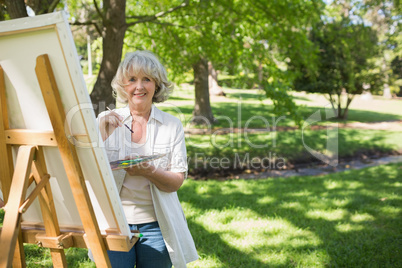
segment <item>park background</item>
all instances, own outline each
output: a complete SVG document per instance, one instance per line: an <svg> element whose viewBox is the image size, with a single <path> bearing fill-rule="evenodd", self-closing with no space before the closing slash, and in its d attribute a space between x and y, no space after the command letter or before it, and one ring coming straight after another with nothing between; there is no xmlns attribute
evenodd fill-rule
<svg viewBox="0 0 402 268"><path fill-rule="evenodd" d="M176 86L174 92L167 102L156 105L161 109L177 116L185 126L189 168L189 177L178 193L200 256L190 267L402 267L402 262L402 170L401 166L402 140L402 95L401 9L398 1L362 0L319 1L295 0L273 1L264 0L246 1L194 1L56 0L26 1L2 0L0 4L0 21L63 10L67 11L81 64L96 115L107 107L117 106L111 92L110 83L121 59L126 52L142 49L150 50L158 55ZM25 244L28 267L52 267L49 250ZM66 250L69 267L94 267L87 257L87 250L71 248Z"/></svg>

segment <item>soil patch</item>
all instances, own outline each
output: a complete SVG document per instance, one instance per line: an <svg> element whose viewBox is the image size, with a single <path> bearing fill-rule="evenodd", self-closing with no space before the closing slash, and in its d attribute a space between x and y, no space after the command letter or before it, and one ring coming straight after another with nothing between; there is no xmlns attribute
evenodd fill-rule
<svg viewBox="0 0 402 268"><path fill-rule="evenodd" d="M340 158L337 165L333 166L325 164L318 160L312 161L303 161L292 163L288 163L281 169L223 169L201 170L190 170L189 174L189 178L196 180L218 180L222 181L226 180L249 179L262 179L276 177L307 176L318 176L353 169L359 169L367 167L381 165L391 163L401 163L401 169L402 167L402 151L395 151L388 154L381 152L372 153L368 155L364 153L359 153L351 157L344 158Z"/></svg>

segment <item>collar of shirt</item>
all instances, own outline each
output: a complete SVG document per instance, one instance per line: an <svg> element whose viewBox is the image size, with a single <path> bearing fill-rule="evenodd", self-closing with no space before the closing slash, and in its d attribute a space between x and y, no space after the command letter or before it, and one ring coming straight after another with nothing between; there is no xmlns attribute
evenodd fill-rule
<svg viewBox="0 0 402 268"><path fill-rule="evenodd" d="M155 120L162 124L163 124L163 116L161 111L153 104L152 104L150 117L148 121ZM124 117L123 122L125 122L127 121L131 123L132 119L129 107L128 106L128 105L122 109L120 114Z"/></svg>

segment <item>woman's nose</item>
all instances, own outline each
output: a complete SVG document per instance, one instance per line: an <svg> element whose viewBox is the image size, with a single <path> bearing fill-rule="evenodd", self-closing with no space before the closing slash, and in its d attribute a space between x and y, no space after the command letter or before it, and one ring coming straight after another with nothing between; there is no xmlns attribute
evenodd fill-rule
<svg viewBox="0 0 402 268"><path fill-rule="evenodd" d="M137 81L136 88L139 89L143 89L143 82L141 81Z"/></svg>

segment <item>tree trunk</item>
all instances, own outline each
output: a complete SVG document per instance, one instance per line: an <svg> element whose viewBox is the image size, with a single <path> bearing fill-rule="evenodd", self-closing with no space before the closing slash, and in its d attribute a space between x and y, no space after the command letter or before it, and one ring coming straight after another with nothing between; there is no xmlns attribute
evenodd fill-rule
<svg viewBox="0 0 402 268"><path fill-rule="evenodd" d="M193 118L192 122L196 124L213 124L215 121L211 108L210 104L210 100L208 84L208 64L207 59L201 58L198 62L193 65L194 76L195 92L195 105L193 113Z"/></svg>
<svg viewBox="0 0 402 268"><path fill-rule="evenodd" d="M39 1L35 0L25 0L27 6L28 6L34 11L35 15L39 15L47 13L53 12L60 0L43 0Z"/></svg>
<svg viewBox="0 0 402 268"><path fill-rule="evenodd" d="M350 104L352 101L354 97L354 95L349 96L347 98L347 102L345 107L344 110L342 118L343 120L347 120L348 116L349 108Z"/></svg>
<svg viewBox="0 0 402 268"><path fill-rule="evenodd" d="M402 86L399 86L399 92L397 94L398 97L402 97Z"/></svg>
<svg viewBox="0 0 402 268"><path fill-rule="evenodd" d="M208 69L209 75L208 79L209 85L209 91L210 95L219 96L226 96L221 87L219 86L218 81L218 74L214 68L211 62L208 62Z"/></svg>
<svg viewBox="0 0 402 268"><path fill-rule="evenodd" d="M103 22L105 30L103 38L103 57L97 79L95 83L94 88L90 96L96 114L97 114L105 110L107 106L115 107L115 100L112 93L111 82L117 70L122 57L122 51L126 29L127 29L125 13L126 1L124 0L110 0L104 2L105 17Z"/></svg>
<svg viewBox="0 0 402 268"><path fill-rule="evenodd" d="M262 89L263 89L262 85L263 77L263 68L261 60L259 60L258 71L258 80L259 88Z"/></svg>
<svg viewBox="0 0 402 268"><path fill-rule="evenodd" d="M337 102L338 109L337 107L338 113L338 119L343 119L342 113L341 102L341 94L339 93L337 94L338 100L338 104Z"/></svg>
<svg viewBox="0 0 402 268"><path fill-rule="evenodd" d="M0 21L4 21L5 19L5 12L6 14L5 6L1 4L0 5Z"/></svg>
<svg viewBox="0 0 402 268"><path fill-rule="evenodd" d="M333 98L331 93L329 93L329 98L334 114L335 115L339 114L337 113L337 109L335 107L335 102L334 98Z"/></svg>
<svg viewBox="0 0 402 268"><path fill-rule="evenodd" d="M11 19L15 19L28 16L24 0L5 0L5 3L7 7L7 11L10 16Z"/></svg>
<svg viewBox="0 0 402 268"><path fill-rule="evenodd" d="M388 84L384 84L384 88L383 95L384 98L391 99L392 97L391 90Z"/></svg>

